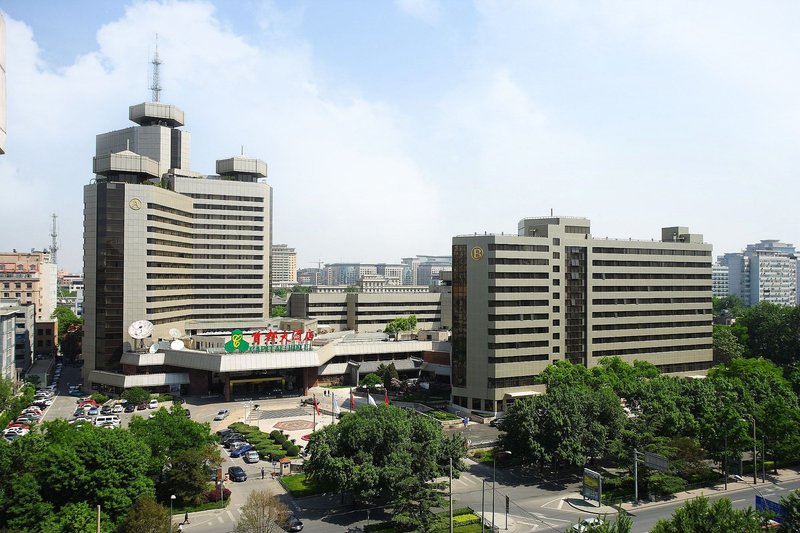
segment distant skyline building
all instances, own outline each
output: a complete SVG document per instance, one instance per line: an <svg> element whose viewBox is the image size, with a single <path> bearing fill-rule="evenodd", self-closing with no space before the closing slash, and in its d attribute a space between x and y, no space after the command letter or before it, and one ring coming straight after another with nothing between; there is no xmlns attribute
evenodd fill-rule
<svg viewBox="0 0 800 533"><path fill-rule="evenodd" d="M688 233L688 227L663 227L660 240L596 239L590 235L590 220L583 218L553 216L520 220L517 235L466 235L453 237L452 300L452 403L462 409L503 412L518 398L544 392L539 376L553 361L564 360L591 368L604 357L618 356L629 364L636 360L648 361L665 373L702 373L713 364L712 339L712 245L703 242L702 235Z"/></svg>
<svg viewBox="0 0 800 533"><path fill-rule="evenodd" d="M720 264L728 267L729 277L729 294L737 295L746 305L754 305L760 302L768 302L780 305L797 305L797 257L794 245L777 240L771 239L748 245L743 252L724 254L720 259Z"/></svg>
<svg viewBox="0 0 800 533"><path fill-rule="evenodd" d="M712 295L715 297L722 298L727 296L730 294L729 289L729 271L728 266L716 263L712 267Z"/></svg>
<svg viewBox="0 0 800 533"><path fill-rule="evenodd" d="M404 267L403 274L403 285L438 285L440 282L439 275L440 270L446 269L452 265L452 256L445 256L418 255L415 257L403 258L402 263Z"/></svg>
<svg viewBox="0 0 800 533"><path fill-rule="evenodd" d="M297 284L297 254L294 248L290 248L285 244L272 244L271 269L272 283L273 287L282 286L292 286Z"/></svg>
<svg viewBox="0 0 800 533"><path fill-rule="evenodd" d="M18 300L22 304L31 303L35 305L35 317L37 322L50 321L57 304L57 265L51 262L51 254L47 251L20 252L14 250L10 252L0 252L0 297L6 299L10 298Z"/></svg>
<svg viewBox="0 0 800 533"><path fill-rule="evenodd" d="M268 323L271 302L270 267L272 212L272 188L263 181L267 174L267 163L252 157L238 156L216 161L216 175L204 175L190 169L190 133L180 129L184 124L184 112L175 106L157 102L147 102L129 107L129 118L137 125L97 135L93 182L84 187L84 336L83 341L84 383L92 389L118 392L131 386L145 386L163 391L189 389L190 379L187 369L172 369L131 353L148 345L163 346L158 341L172 342L175 330L180 338L202 332L264 327ZM143 339L132 338L128 326L141 319L152 323L155 329ZM202 374L203 388L223 387L219 376Z"/></svg>

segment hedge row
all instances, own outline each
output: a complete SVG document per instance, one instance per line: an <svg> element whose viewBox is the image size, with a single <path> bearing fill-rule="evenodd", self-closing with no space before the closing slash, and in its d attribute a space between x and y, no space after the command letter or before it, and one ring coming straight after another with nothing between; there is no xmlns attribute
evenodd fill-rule
<svg viewBox="0 0 800 533"><path fill-rule="evenodd" d="M240 432L257 451L262 459L279 460L288 456L297 456L300 452L300 448L287 439L287 437L277 430L273 430L269 435L263 432L256 426L247 425L241 422L236 422L227 426L232 430Z"/></svg>

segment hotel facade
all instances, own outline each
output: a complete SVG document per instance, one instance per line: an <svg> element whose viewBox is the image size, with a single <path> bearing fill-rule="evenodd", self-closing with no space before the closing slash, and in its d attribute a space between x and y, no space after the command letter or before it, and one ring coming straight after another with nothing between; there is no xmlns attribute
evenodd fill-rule
<svg viewBox="0 0 800 533"><path fill-rule="evenodd" d="M452 302L452 404L464 409L500 412L518 398L544 391L539 375L552 361L563 360L593 368L603 357L618 356L626 361L645 360L667 373L702 372L712 365L712 246L684 227L664 227L659 241L598 239L591 236L589 219L565 217L526 218L519 222L517 235L474 235L453 237Z"/></svg>

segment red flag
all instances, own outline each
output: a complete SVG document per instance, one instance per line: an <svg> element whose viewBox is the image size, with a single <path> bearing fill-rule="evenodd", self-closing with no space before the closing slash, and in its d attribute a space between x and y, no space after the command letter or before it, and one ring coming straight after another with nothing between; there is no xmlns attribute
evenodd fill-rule
<svg viewBox="0 0 800 533"><path fill-rule="evenodd" d="M350 410L353 411L354 411L354 404L355 406L353 390L351 388L350 391Z"/></svg>
<svg viewBox="0 0 800 533"><path fill-rule="evenodd" d="M385 394L384 401L385 405L389 405L388 390L385 390Z"/></svg>
<svg viewBox="0 0 800 533"><path fill-rule="evenodd" d="M321 414L320 411L318 403L315 395L313 395L313 399L314 407L316 411L316 414L319 415Z"/></svg>

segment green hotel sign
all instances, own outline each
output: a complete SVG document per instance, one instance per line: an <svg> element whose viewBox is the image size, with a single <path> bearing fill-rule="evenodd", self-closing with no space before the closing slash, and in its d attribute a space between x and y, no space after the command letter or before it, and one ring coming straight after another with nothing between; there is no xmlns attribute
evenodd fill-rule
<svg viewBox="0 0 800 533"><path fill-rule="evenodd" d="M305 334L300 330L279 334L270 330L266 333L263 346L261 342L262 335L260 331L253 332L252 337L252 343L244 340L242 331L239 329L231 331L231 338L224 346L226 352L231 353L237 352L244 353L277 352L308 351L312 350L313 331L308 330Z"/></svg>

